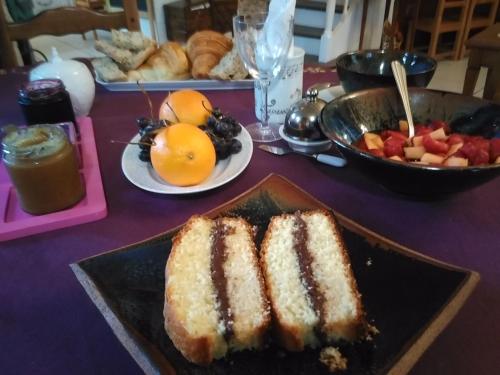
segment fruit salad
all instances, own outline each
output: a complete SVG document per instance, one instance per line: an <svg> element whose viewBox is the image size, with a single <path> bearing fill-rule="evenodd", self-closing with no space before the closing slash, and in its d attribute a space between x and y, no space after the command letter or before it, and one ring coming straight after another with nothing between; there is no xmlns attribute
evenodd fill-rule
<svg viewBox="0 0 500 375"><path fill-rule="evenodd" d="M500 164L500 138L487 139L481 136L473 136L455 133L451 133L447 123L437 119L427 124L416 124L415 129L415 135L412 139L408 137L408 123L402 119L399 123L399 130L385 130L379 134L371 132L366 133L353 145L363 151L368 152L376 156L383 157L396 161L420 164L453 167L462 167L492 164Z"/></svg>

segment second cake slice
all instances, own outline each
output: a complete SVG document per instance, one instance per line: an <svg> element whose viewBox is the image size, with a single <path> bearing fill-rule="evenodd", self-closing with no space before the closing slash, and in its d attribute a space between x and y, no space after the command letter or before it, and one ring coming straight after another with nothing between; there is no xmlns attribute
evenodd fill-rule
<svg viewBox="0 0 500 375"><path fill-rule="evenodd" d="M360 297L345 248L332 216L325 211L300 212L273 217L264 238L261 250L261 264L279 338L283 346L290 350L303 350L305 346L316 347L322 342L329 342L340 339L351 341L361 337L365 326L365 319Z"/></svg>

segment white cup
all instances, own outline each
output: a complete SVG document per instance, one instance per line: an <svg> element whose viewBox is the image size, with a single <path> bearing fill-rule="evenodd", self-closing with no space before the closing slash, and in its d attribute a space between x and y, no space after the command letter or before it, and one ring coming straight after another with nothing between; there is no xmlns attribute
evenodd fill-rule
<svg viewBox="0 0 500 375"><path fill-rule="evenodd" d="M268 91L268 111L270 123L284 123L285 117L290 107L302 98L303 76L304 57L305 51L298 47L294 47L293 52L293 56L287 58L286 65L283 74L280 79L271 81ZM255 103L255 113L258 119L261 121L264 109L264 94L257 80L254 85Z"/></svg>

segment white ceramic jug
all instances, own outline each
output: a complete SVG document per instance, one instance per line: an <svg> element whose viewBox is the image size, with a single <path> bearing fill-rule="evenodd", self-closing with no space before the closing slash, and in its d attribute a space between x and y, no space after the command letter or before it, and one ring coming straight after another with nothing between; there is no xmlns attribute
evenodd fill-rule
<svg viewBox="0 0 500 375"><path fill-rule="evenodd" d="M31 70L30 75L30 80L56 78L62 80L70 96L74 112L76 117L87 116L89 113L93 103L95 94L95 85L93 77L86 65L80 62L73 60L64 60L59 56L55 47L52 48L52 61L44 63Z"/></svg>

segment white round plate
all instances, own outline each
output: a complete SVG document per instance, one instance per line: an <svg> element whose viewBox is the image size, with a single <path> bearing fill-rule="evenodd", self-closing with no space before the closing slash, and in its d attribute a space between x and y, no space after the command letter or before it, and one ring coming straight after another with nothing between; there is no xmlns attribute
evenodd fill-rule
<svg viewBox="0 0 500 375"><path fill-rule="evenodd" d="M176 186L169 184L159 177L152 167L151 163L142 161L138 159L139 150L139 146L130 144L126 146L122 156L122 170L128 180L138 187L148 191L163 194L187 194L200 192L216 188L232 180L236 177L246 168L250 161L253 151L253 144L250 136L247 130L242 125L242 132L236 137L242 144L242 148L240 152L232 155L226 159L218 161L211 175L203 182L197 185L184 187ZM130 142L138 142L141 136L138 134L132 138Z"/></svg>

